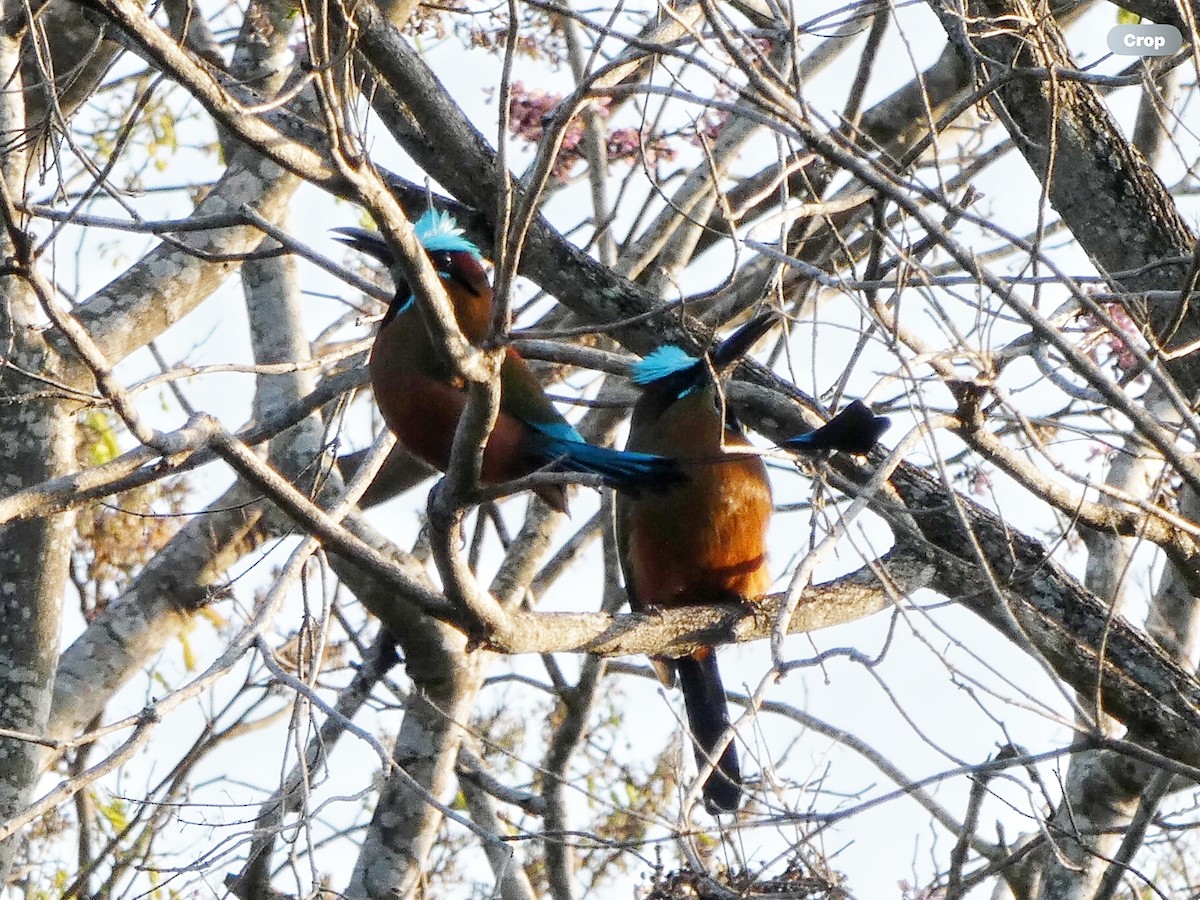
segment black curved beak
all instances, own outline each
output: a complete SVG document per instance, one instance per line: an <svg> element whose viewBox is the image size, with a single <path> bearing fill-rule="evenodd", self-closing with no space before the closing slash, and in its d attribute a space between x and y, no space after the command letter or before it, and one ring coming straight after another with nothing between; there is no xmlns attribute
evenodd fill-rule
<svg viewBox="0 0 1200 900"><path fill-rule="evenodd" d="M391 247L380 233L357 227L338 227L330 230L336 235L334 239L356 250L372 257L389 268L395 264L395 255Z"/></svg>
<svg viewBox="0 0 1200 900"><path fill-rule="evenodd" d="M773 310L757 316L745 324L710 351L709 357L714 369L720 372L732 365L749 351L758 340L765 335L778 320L778 316Z"/></svg>

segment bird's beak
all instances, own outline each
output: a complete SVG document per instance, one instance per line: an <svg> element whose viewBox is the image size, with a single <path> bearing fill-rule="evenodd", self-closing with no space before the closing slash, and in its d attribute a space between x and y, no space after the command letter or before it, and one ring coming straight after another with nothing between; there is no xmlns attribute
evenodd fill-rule
<svg viewBox="0 0 1200 900"><path fill-rule="evenodd" d="M709 357L714 370L720 372L732 365L749 351L758 340L766 334L779 318L775 311L760 314L745 324L710 351Z"/></svg>
<svg viewBox="0 0 1200 900"><path fill-rule="evenodd" d="M391 247L380 233L357 227L339 227L330 230L336 235L334 239L356 250L372 257L389 268L395 263L395 255Z"/></svg>

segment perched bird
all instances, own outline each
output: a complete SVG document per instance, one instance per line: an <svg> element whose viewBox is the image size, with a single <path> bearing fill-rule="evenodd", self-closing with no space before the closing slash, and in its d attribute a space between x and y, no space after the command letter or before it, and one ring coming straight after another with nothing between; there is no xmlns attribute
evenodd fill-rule
<svg viewBox="0 0 1200 900"><path fill-rule="evenodd" d="M643 388L633 413L626 450L677 456L686 468L688 479L658 496L616 498L617 544L632 609L638 610L710 603L751 602L768 592L771 581L766 562L766 532L773 505L766 468L760 456L725 454L748 444L736 420L725 411L715 376L738 360L776 321L772 314L753 319L712 350L707 360L695 358L676 346L661 347L633 366L632 378ZM661 678L669 687L678 675L699 766L715 759L715 768L702 788L706 806L713 813L737 811L741 797L741 776L736 747L731 740L716 760L715 751L730 722L714 648L704 647L685 658L654 661Z"/></svg>
<svg viewBox="0 0 1200 900"><path fill-rule="evenodd" d="M737 420L725 407L717 378L749 350L776 322L774 314L764 314L745 324L700 360L676 346L661 347L633 366L632 378L643 390L633 412L627 450L677 456L688 478L660 495L616 498L617 543L631 606L636 610L713 603L752 603L766 594L772 581L767 567L766 536L773 505L766 467L759 455L736 452L748 443ZM664 683L671 686L678 675L699 764L716 763L702 790L706 806L713 813L737 811L741 796L741 778L737 750L731 740L717 759L714 753L730 723L714 647L705 647L684 658L653 661ZM823 427L785 442L786 449L811 452L830 449L866 453L888 422L873 415L865 405L857 401Z"/></svg>
<svg viewBox="0 0 1200 900"><path fill-rule="evenodd" d="M337 240L386 264L397 279L395 295L381 323L370 355L369 368L376 402L388 426L411 453L445 472L448 465L455 432L467 401L466 387L430 336L408 285L395 273L396 254L379 233L357 228L336 228ZM643 490L662 490L684 479L676 461L652 454L624 452L588 444L557 410L519 354L509 347L501 364L500 411L483 453L481 479L493 485L544 470L599 475L608 486L637 495ZM413 227L439 274L452 303L458 325L469 342L480 345L488 335L494 298L479 252L450 215L430 209ZM565 485L541 485L534 491L556 510L566 511L567 499Z"/></svg>

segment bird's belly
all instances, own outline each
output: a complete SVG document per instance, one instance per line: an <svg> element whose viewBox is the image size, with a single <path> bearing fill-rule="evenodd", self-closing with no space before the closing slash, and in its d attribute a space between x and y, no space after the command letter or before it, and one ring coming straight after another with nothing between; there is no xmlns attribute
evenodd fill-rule
<svg viewBox="0 0 1200 900"><path fill-rule="evenodd" d="M414 455L442 471L447 470L456 431L467 400L465 392L452 385L414 373L390 371L384 379L373 371L376 401L386 423L403 446ZM529 474L535 467L521 448L526 429L512 417L502 413L498 418L487 441L480 475L483 483L499 483Z"/></svg>
<svg viewBox="0 0 1200 900"><path fill-rule="evenodd" d="M447 467L454 434L462 411L462 403L447 403L446 391L454 391L452 387L420 375L394 371L385 371L372 360L372 378L377 404L386 424L405 448L426 462L444 471Z"/></svg>
<svg viewBox="0 0 1200 900"><path fill-rule="evenodd" d="M766 562L766 527L772 508L769 486L756 469L762 463L756 460L752 466L728 462L719 477L695 478L664 497L649 497L636 503L630 517L630 551L639 601L646 605L664 606L754 599L769 591L770 577Z"/></svg>

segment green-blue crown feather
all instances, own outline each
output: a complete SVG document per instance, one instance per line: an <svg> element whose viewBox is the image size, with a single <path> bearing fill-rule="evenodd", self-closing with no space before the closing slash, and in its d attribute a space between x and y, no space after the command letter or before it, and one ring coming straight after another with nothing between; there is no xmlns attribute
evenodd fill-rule
<svg viewBox="0 0 1200 900"><path fill-rule="evenodd" d="M631 380L640 385L646 385L667 377L681 373L699 364L700 360L675 345L665 345L655 350L631 367Z"/></svg>
<svg viewBox="0 0 1200 900"><path fill-rule="evenodd" d="M428 209L414 225L415 234L428 252L467 252L480 261L483 257L478 247L464 236L463 230L451 214L434 209Z"/></svg>

